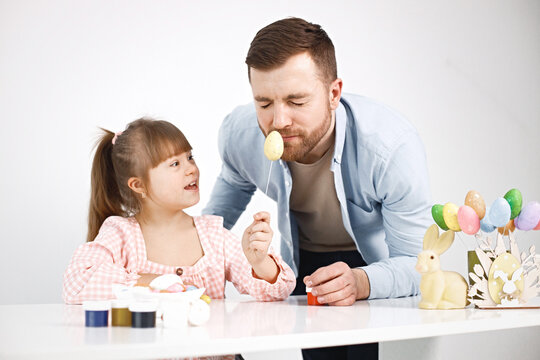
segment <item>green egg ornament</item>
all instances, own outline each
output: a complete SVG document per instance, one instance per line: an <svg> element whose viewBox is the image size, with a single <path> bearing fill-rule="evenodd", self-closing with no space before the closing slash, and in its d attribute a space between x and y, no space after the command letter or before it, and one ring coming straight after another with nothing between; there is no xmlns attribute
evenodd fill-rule
<svg viewBox="0 0 540 360"><path fill-rule="evenodd" d="M513 219L517 217L521 211L522 207L522 196L521 192L517 189L513 189L509 190L504 196L505 199L509 204L511 208L511 215L510 219Z"/></svg>
<svg viewBox="0 0 540 360"><path fill-rule="evenodd" d="M443 205L438 204L434 204L436 205L433 205L431 210L432 214L432 216L435 222L441 229L445 231L449 230L449 229L444 220L443 213Z"/></svg>

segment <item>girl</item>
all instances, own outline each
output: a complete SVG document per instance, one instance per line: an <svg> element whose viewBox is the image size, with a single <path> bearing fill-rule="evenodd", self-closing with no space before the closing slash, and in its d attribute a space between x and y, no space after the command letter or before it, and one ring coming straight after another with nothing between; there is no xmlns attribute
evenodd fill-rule
<svg viewBox="0 0 540 360"><path fill-rule="evenodd" d="M245 231L241 241L223 227L222 217L213 216L189 216L183 210L199 202L199 171L191 153L192 148L180 130L168 122L148 119L139 119L129 124L124 132L115 134L107 130L98 142L92 168L91 193L87 242L77 249L64 275L63 290L64 301L69 304L76 304L89 299L113 299L112 284L147 285L157 276L170 273L180 275L184 282L206 288L206 294L215 299L223 298L225 281L229 279L241 293L247 293L262 301L282 300L290 294L295 286L295 275L277 254L267 254L272 235L269 214L265 212L255 213L253 222Z"/></svg>

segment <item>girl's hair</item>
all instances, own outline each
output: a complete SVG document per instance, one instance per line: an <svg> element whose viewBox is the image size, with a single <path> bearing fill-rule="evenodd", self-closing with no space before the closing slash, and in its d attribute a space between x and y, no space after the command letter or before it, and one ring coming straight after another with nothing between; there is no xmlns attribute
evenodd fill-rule
<svg viewBox="0 0 540 360"><path fill-rule="evenodd" d="M141 118L128 124L125 130L117 135L109 130L101 129L104 133L97 142L91 173L91 196L89 210L87 242L93 241L97 235L101 226L108 216L130 216L139 212L141 208L141 201L135 192L128 187L128 180L132 177L140 178L144 186L148 186L148 178L149 170L171 157L191 150L191 146L181 131L175 126L169 122L147 118Z"/></svg>

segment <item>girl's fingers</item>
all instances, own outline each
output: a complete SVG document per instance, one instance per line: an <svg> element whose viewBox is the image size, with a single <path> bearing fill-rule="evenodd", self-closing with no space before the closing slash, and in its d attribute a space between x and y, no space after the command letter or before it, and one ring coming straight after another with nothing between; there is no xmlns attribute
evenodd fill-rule
<svg viewBox="0 0 540 360"><path fill-rule="evenodd" d="M257 250L265 252L268 248L268 242L266 241L260 241L256 240L254 241L250 241L249 248L253 250Z"/></svg>
<svg viewBox="0 0 540 360"><path fill-rule="evenodd" d="M256 231L255 229L254 231L254 227L261 222L258 222L260 221L255 220L246 228L246 232L250 234Z"/></svg>
<svg viewBox="0 0 540 360"><path fill-rule="evenodd" d="M258 222L252 226L250 230L252 232L250 233L259 232L270 233L272 232L271 228L268 223L264 222Z"/></svg>
<svg viewBox="0 0 540 360"><path fill-rule="evenodd" d="M261 221L265 222L270 223L270 215L268 212L264 211L260 211L253 215L254 220L257 221Z"/></svg>
<svg viewBox="0 0 540 360"><path fill-rule="evenodd" d="M255 241L261 241L268 242L268 244L271 240L271 235L270 237L267 233L259 232L255 232L251 234L250 233L249 240L250 242Z"/></svg>

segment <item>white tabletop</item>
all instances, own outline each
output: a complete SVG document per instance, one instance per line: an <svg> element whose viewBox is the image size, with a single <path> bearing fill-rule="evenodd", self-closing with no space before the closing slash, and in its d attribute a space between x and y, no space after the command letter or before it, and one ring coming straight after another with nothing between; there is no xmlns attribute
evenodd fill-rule
<svg viewBox="0 0 540 360"><path fill-rule="evenodd" d="M133 359L212 355L267 351L296 348L306 348L411 339L427 337L525 327L540 326L540 310L482 310L469 308L460 310L422 310L417 308L418 297L382 300L360 301L349 307L307 306L305 296L294 296L283 302L263 303L247 299L235 300L213 300L211 304L211 317L208 323L200 327L188 327L183 330L163 328L160 324L153 329L137 329L116 327L100 328L85 328L84 323L84 313L81 306L71 306L60 304L36 305L0 305L0 358L102 358Z"/></svg>

